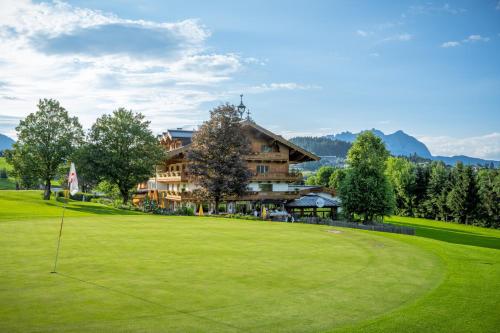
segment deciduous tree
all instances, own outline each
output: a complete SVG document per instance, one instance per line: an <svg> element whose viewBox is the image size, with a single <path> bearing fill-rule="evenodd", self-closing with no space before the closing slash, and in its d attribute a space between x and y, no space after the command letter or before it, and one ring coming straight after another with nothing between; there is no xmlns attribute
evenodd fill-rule
<svg viewBox="0 0 500 333"><path fill-rule="evenodd" d="M215 204L215 213L218 214L218 207L221 200L226 197L243 194L246 190L251 174L243 157L250 153L250 145L242 130L241 121L238 113L234 106L227 104L214 108L210 113L210 119L203 124L193 137L191 148L188 154L188 158L191 162L188 167L188 171L195 177L195 181L205 192L209 194Z"/></svg>
<svg viewBox="0 0 500 333"><path fill-rule="evenodd" d="M416 181L415 167L413 163L404 158L398 157L389 157L386 163L386 173L390 181L395 194L396 206L396 213L405 216L413 216L414 212L415 193Z"/></svg>
<svg viewBox="0 0 500 333"><path fill-rule="evenodd" d="M383 142L370 131L366 131L359 135L349 151L347 160L349 167L347 170L345 179L341 182L339 192L344 212L349 216L356 214L360 216L364 222L372 221L376 217L392 214L394 206L394 195L389 181L385 173L385 163L389 154Z"/></svg>
<svg viewBox="0 0 500 333"><path fill-rule="evenodd" d="M88 148L82 153L87 155L79 157L91 164L96 180L106 180L112 184L117 184L124 204L128 202L131 190L139 183L146 181L154 172L155 167L161 159L163 151L157 139L153 134L149 127L150 122L145 120L143 115L124 108L119 108L110 115L104 115L96 120L87 137Z"/></svg>
<svg viewBox="0 0 500 333"><path fill-rule="evenodd" d="M38 179L44 182L45 189L44 194L44 199L49 201L51 193L51 182L58 173L58 168L67 161L76 148L81 142L83 138L83 133L82 128L76 117L70 117L67 111L61 106L59 102L53 99L44 99L39 101L37 112L29 114L25 119L21 120L19 124L16 128L18 140L14 145L13 150L8 159L13 166L17 177L30 185Z"/></svg>

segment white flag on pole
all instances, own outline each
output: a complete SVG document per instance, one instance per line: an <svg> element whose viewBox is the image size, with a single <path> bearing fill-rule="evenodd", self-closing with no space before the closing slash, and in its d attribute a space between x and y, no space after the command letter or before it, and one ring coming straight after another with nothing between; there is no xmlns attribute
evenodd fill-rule
<svg viewBox="0 0 500 333"><path fill-rule="evenodd" d="M74 195L79 191L78 182L76 171L76 169L74 164L72 161L70 168L70 170L68 178L68 182L69 190L71 195Z"/></svg>

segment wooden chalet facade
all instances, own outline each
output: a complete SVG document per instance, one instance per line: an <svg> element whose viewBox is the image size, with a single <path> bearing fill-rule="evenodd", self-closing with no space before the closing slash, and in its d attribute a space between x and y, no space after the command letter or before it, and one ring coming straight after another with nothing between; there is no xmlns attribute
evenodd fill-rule
<svg viewBox="0 0 500 333"><path fill-rule="evenodd" d="M302 180L301 174L290 170L290 165L310 161L319 161L319 157L299 147L280 136L273 133L258 125L251 120L242 120L242 129L249 140L251 147L251 153L244 157L252 174L246 195L236 198L226 198L226 202L247 204L248 209L254 209L255 204L269 203L282 204L290 200L296 199L309 192L308 188L298 185ZM188 173L188 164L187 153L190 149L191 141L194 132L180 129L174 129L163 133L159 138L162 145L167 151L165 162L156 167L156 175L146 183L139 185L138 190L157 200L161 207L175 210L184 204L196 209L199 203L192 193L197 187Z"/></svg>

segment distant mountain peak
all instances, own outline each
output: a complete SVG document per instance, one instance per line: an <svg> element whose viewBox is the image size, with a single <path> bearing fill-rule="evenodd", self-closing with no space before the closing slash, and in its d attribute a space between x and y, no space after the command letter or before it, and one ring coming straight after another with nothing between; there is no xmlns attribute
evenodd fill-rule
<svg viewBox="0 0 500 333"><path fill-rule="evenodd" d="M431 154L427 147L422 142L400 130L388 135L377 129L373 128L370 131L383 140L387 148L393 155L398 156L402 155L404 156L417 155L424 158L431 158ZM343 132L338 134L325 136L331 139L353 142L360 133Z"/></svg>
<svg viewBox="0 0 500 333"><path fill-rule="evenodd" d="M3 150L12 148L12 144L13 145L15 141L9 137L0 133L0 151L4 151Z"/></svg>

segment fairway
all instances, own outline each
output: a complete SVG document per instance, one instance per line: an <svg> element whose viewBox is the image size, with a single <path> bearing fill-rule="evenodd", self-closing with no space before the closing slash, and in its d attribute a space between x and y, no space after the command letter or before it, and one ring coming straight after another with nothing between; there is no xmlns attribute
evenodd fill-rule
<svg viewBox="0 0 500 333"><path fill-rule="evenodd" d="M500 324L498 313L500 294L499 254L500 236L498 231L479 229L452 231L468 237L485 237L488 246L475 246L424 236L407 236L312 225L190 217L156 216L119 211L96 204L72 202L67 210L58 273L51 274L59 223L60 203L40 201L40 192L0 191L0 266L0 332L76 332L97 331L156 332L173 331L250 332L385 331L476 331L493 332Z"/></svg>

